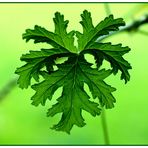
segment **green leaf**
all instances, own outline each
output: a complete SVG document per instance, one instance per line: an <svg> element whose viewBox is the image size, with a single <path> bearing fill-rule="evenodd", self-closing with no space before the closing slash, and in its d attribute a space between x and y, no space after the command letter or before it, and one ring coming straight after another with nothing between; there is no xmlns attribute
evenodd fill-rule
<svg viewBox="0 0 148 148"><path fill-rule="evenodd" d="M119 69L121 72L121 80L124 79L126 84L130 79L130 76L128 70L132 68L131 67L130 65L122 56L130 51L130 48L128 47L122 47L122 45L121 44L113 45L110 43L95 43L93 44L89 47L87 48L90 48L84 51L86 53L90 53L95 56L96 61L98 68L102 65L102 62L105 58L105 60L109 61L113 69L114 70L112 70L115 75L118 71Z"/></svg>
<svg viewBox="0 0 148 148"><path fill-rule="evenodd" d="M98 38L108 34L112 31L117 31L119 27L125 25L124 21L120 18L114 19L112 14L106 18L94 27L92 22L91 13L86 10L81 14L82 20L80 22L83 28L83 34L77 31L72 31L67 34L67 28L69 21L63 19L65 17L58 12L55 13L55 18L53 18L54 23L55 27L55 31L51 32L42 27L35 25L34 29L27 29L22 38L27 40L26 41L32 40L36 43L44 42L50 44L55 48L47 49L42 49L39 51L32 51L28 54L22 55L21 60L27 63L25 65L17 69L15 73L19 75L18 83L21 88L28 88L29 85L31 85L31 79L33 78L38 82L30 87L36 92L31 98L32 104L36 106L41 105L45 105L47 101L51 101L56 90L61 87L62 91L60 97L57 97L57 103L52 105L52 107L48 109L47 116L52 117L60 113L61 117L58 123L54 125L52 129L59 131L64 131L69 133L74 125L77 125L78 127L82 127L86 124L83 115L84 110L94 116L100 115L101 111L101 108L105 107L106 109L113 108L116 101L112 94L116 89L105 83L104 79L108 77L113 73L116 74L120 69L121 73L121 79L125 79L125 82L129 81L130 76L128 70L132 68L129 63L123 58L123 55L129 52L130 48L128 47L122 47L121 44L115 45L111 45L111 43L99 43L96 41ZM96 60L97 68L92 68L92 64L91 64L84 58L86 53L92 54ZM112 70L100 69L104 59L110 62ZM69 59L62 63L58 64L55 60L61 57L65 57ZM91 94L94 100L91 101L87 91L84 89L84 85L87 85ZM78 49L74 45L74 36L75 32L78 39ZM43 81L39 83L39 78L41 76L43 77ZM54 66L58 66L55 70Z"/></svg>
<svg viewBox="0 0 148 148"><path fill-rule="evenodd" d="M91 67L86 66L86 62L85 64L81 64L81 71L83 74L83 78L82 78L84 82L88 85L94 99L97 97L98 98L100 103L102 107L105 106L107 108L112 108L114 107L115 99L111 93L116 90L115 88L111 87L112 86L106 84L103 80L111 74L111 72L112 71L103 69L99 71L98 71L95 69L89 68Z"/></svg>
<svg viewBox="0 0 148 148"><path fill-rule="evenodd" d="M119 29L120 26L124 26L125 24L125 23L122 18L114 19L112 14L108 17L107 17L102 21L95 27L93 27L92 21L90 13L86 10L85 10L81 16L82 17L82 21L80 23L82 24L83 30L83 34L81 34L81 33L77 31L76 34L78 38L78 47L79 51L81 51L87 48L87 46L88 46L98 38L101 36L109 34L109 32L114 31L120 30Z"/></svg>
<svg viewBox="0 0 148 148"><path fill-rule="evenodd" d="M58 124L53 126L53 129L58 130L65 131L69 133L74 124L80 127L84 126L85 125L84 120L81 114L82 114L82 109L88 112L92 115L95 116L100 114L100 108L97 108L98 104L89 100L90 97L88 95L85 91L83 85L84 87L84 83L88 84L89 87L92 94L95 99L97 96L100 102L101 106L106 106L106 108L112 108L115 101L114 97L112 96L111 92L115 91L115 89L106 84L103 80L104 79L111 74L110 71L100 70L102 71L97 71L96 69L92 69L90 64L87 63L84 59L76 57L72 58L69 58L68 61L63 64L57 66L60 68L55 72L45 78L45 81L41 82L41 83L33 85L32 87L36 92L34 96L32 98L33 102L32 104L36 105L36 106L40 104L45 105L45 103L48 98L50 101L54 93L58 88L62 86L63 90L62 95L57 99L58 103L48 110L48 116L53 116L57 114L58 113L62 113L62 115L61 119Z"/></svg>
<svg viewBox="0 0 148 148"><path fill-rule="evenodd" d="M70 51L75 53L76 51L76 47L74 45L74 37L75 31L70 31L72 32L67 33L66 28L67 30L68 20L64 21L64 16L62 15L58 12L56 12L55 15L54 21L55 27L55 31L54 33L49 31L44 28L37 25L35 25L34 29L28 29L27 28L26 33L23 34L23 39L27 39L25 40L28 41L32 39L34 40L34 43L45 42L52 45L53 47L58 48L64 48Z"/></svg>
<svg viewBox="0 0 148 148"><path fill-rule="evenodd" d="M64 54L69 54L69 52L67 50L63 49L41 49L41 51L30 51L30 53L28 54L22 55L21 60L26 62L28 63L18 69L14 72L19 75L20 75L19 80L18 78L18 83L20 88L28 88L29 85L32 77L37 81L39 81L39 75L40 69L47 65L52 67L54 63L53 61L56 57L67 56ZM47 68L48 70L48 67Z"/></svg>
<svg viewBox="0 0 148 148"><path fill-rule="evenodd" d="M82 21L80 21L80 23L83 27L83 34L87 34L87 32L89 32L94 29L94 27L92 23L91 13L86 10L84 10L83 13L82 15L81 13Z"/></svg>

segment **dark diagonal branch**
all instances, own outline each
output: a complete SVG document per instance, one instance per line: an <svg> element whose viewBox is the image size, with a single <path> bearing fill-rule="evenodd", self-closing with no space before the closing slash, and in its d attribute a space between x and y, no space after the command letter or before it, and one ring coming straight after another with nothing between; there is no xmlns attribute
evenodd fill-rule
<svg viewBox="0 0 148 148"><path fill-rule="evenodd" d="M13 88L17 85L17 78L15 78L11 80L0 90L0 101L4 100L2 99L4 98L8 95L6 94L9 94Z"/></svg>
<svg viewBox="0 0 148 148"><path fill-rule="evenodd" d="M110 37L119 33L124 32L129 32L130 33L135 31L135 32L139 30L139 28L145 24L148 24L148 14L145 15L140 18L141 19L136 20L131 23L130 23L127 25L123 27L120 27L120 30L116 32L110 32L110 34L108 35L106 35L102 37L97 39L97 42L99 42L103 40L108 37ZM147 34L146 31L145 33Z"/></svg>

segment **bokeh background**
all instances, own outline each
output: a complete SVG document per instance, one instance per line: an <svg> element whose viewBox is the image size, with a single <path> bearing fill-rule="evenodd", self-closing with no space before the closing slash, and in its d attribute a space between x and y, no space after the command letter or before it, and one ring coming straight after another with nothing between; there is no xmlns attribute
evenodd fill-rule
<svg viewBox="0 0 148 148"><path fill-rule="evenodd" d="M114 108L110 110L106 110L106 113L110 144L115 145L148 145L148 36L146 32L148 29L148 25L144 25L138 29L142 31L136 31L131 33L125 32L113 36L104 41L112 41L113 44L120 43L124 46L128 46L133 50L124 57L131 63L133 68L130 72L131 76L131 80L125 85L123 81L120 80L120 74L108 78L105 80L117 89L117 91L113 93L117 101ZM60 115L58 115L53 118L46 117L47 110L51 105L53 103L48 101L45 107L40 106L36 107L32 106L30 98L35 93L31 88L22 90L16 86L5 97L1 97L0 104L0 145L104 145L104 140L102 126L100 116L94 118L90 114L83 112L84 117L87 124L85 127L81 128L74 126L70 135L62 132L57 132L49 128L59 120ZM85 9L91 11L93 20L95 25L100 21L106 17L106 8L104 3L6 3L0 3L0 92L4 89L8 83L17 77L14 73L15 69L23 64L19 59L22 54L28 52L28 50L38 50L42 47L50 47L45 44L38 44L34 45L32 41L26 44L22 39L22 35L26 28L32 28L37 24L43 26L52 31L54 27L52 19L56 11L63 13L66 19L70 20L68 31L74 29L82 31L81 25L79 24L80 18L80 14ZM108 4L112 13L114 14L115 18L119 17L123 17L127 24L130 23L148 13L148 3L113 3ZM61 92L57 92L54 97L54 98Z"/></svg>

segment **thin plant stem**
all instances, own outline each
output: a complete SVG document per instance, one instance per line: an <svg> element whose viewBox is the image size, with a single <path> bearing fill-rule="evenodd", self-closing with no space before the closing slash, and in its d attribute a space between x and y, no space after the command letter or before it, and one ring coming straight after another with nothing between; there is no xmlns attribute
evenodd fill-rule
<svg viewBox="0 0 148 148"><path fill-rule="evenodd" d="M107 124L106 117L106 113L104 109L102 108L101 118L102 120L102 125L103 129L104 139L105 145L109 145L110 143L109 138L109 134Z"/></svg>
<svg viewBox="0 0 148 148"><path fill-rule="evenodd" d="M106 116L105 109L104 110L102 106L102 111L101 116L102 126L103 130L104 138L105 145L109 145L110 144L109 139L109 134L107 126ZM111 11L108 3L106 3L104 4L106 13L108 15L112 14L111 13Z"/></svg>
<svg viewBox="0 0 148 148"><path fill-rule="evenodd" d="M130 18L134 18L135 14L136 16L138 12L139 14L140 11L144 11L142 10L146 8L146 5L144 4L139 4L141 5L137 4L139 5L132 7L134 8L129 9L131 10L126 13L125 14L123 17L124 18L127 20L132 19Z"/></svg>
<svg viewBox="0 0 148 148"><path fill-rule="evenodd" d="M111 14L111 10L109 5L110 4L106 3L104 5L106 13L107 16Z"/></svg>

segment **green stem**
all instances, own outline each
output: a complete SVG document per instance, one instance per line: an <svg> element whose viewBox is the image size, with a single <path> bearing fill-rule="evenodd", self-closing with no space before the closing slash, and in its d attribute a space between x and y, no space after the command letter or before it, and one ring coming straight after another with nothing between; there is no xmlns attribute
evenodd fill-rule
<svg viewBox="0 0 148 148"><path fill-rule="evenodd" d="M103 130L104 138L105 145L109 145L109 135L107 126L106 115L105 111L102 106L102 112L101 116L102 122L102 126ZM111 10L110 9L109 4L106 3L104 4L105 8L106 14L109 15L111 14Z"/></svg>
<svg viewBox="0 0 148 148"><path fill-rule="evenodd" d="M107 126L106 115L105 111L106 110L102 109L101 117L102 121L102 125L103 129L104 139L105 145L109 145L110 144L109 139L109 134Z"/></svg>
<svg viewBox="0 0 148 148"><path fill-rule="evenodd" d="M105 3L104 5L107 16L111 14L111 12L110 7L108 3Z"/></svg>

